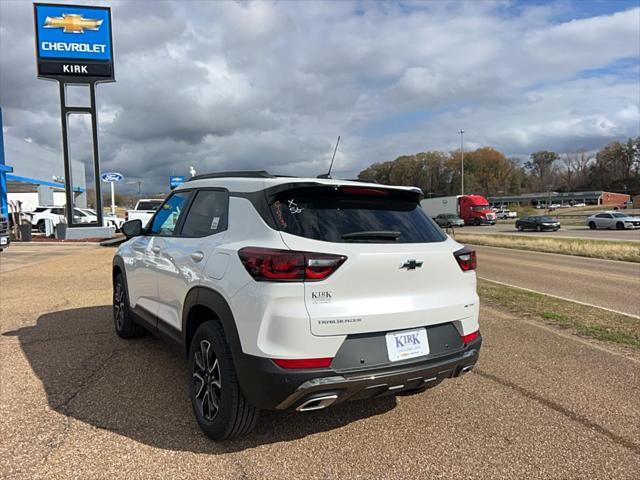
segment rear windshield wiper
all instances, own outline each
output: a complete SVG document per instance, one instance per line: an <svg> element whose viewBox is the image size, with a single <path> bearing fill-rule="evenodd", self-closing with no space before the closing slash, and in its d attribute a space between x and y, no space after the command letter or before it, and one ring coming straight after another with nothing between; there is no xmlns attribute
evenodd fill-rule
<svg viewBox="0 0 640 480"><path fill-rule="evenodd" d="M363 231L344 234L340 237L344 240L355 240L359 239L368 240L375 240L379 239L381 240L396 241L400 236L402 232L396 231L392 231L383 230L379 231Z"/></svg>

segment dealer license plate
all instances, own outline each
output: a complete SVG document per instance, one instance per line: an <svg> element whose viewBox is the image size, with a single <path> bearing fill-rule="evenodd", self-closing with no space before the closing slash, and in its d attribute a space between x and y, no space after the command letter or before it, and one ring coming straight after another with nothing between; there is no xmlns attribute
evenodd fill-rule
<svg viewBox="0 0 640 480"><path fill-rule="evenodd" d="M426 330L423 328L408 330L386 333L386 340L389 360L393 362L404 360L429 354L429 347Z"/></svg>

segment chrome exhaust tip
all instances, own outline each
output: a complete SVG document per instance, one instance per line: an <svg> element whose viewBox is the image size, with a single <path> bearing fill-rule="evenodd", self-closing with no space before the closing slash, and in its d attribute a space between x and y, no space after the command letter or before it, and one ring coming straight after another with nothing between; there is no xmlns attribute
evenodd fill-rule
<svg viewBox="0 0 640 480"><path fill-rule="evenodd" d="M460 376L469 372L473 369L474 365L466 365L468 366L464 366L460 371L459 376Z"/></svg>
<svg viewBox="0 0 640 480"><path fill-rule="evenodd" d="M335 394L331 395L310 398L296 408L296 410L302 412L318 410L324 409L332 404L337 400L338 396Z"/></svg>

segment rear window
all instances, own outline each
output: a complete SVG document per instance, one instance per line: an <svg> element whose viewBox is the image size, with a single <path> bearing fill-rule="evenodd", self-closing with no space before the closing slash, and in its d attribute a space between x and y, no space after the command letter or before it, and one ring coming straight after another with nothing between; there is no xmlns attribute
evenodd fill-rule
<svg viewBox="0 0 640 480"><path fill-rule="evenodd" d="M136 209L139 210L149 210L154 211L158 209L162 203L162 200L159 200L155 201L143 201L139 202Z"/></svg>
<svg viewBox="0 0 640 480"><path fill-rule="evenodd" d="M312 239L331 242L372 243L420 243L444 241L446 237L435 223L428 217L419 204L418 193L385 189L353 187L305 187L291 189L277 194L271 199L270 206L277 228L290 234Z"/></svg>

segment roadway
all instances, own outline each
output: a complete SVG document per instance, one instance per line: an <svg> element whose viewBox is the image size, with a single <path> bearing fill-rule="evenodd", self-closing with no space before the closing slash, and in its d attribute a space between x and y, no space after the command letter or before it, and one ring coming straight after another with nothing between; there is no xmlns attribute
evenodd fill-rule
<svg viewBox="0 0 640 480"><path fill-rule="evenodd" d="M110 271L113 248L89 247L70 253L52 249L50 258L0 273L0 417L3 421L0 449L0 478L203 478L203 472L214 472L218 479L378 478L393 479L451 478L545 478L636 479L640 466L640 356L570 336L565 332L482 306L481 319L484 342L478 366L473 372L419 395L342 404L324 411L303 414L264 412L253 435L225 443L214 443L201 434L194 420L186 390L186 369L182 357L151 336L127 342L113 332ZM481 250L481 266L487 274L487 251Z"/></svg>
<svg viewBox="0 0 640 480"><path fill-rule="evenodd" d="M534 252L522 250L473 245L478 255L478 269L477 273L479 277L562 297L638 316L640 312L640 264L636 263L594 259L574 256Z"/></svg>
<svg viewBox="0 0 640 480"><path fill-rule="evenodd" d="M640 242L640 229L634 230L606 230L604 229L592 230L585 226L569 225L562 225L560 230L556 232L549 231L540 233L532 231L519 232L515 227L515 220L507 222L500 222L492 226L466 226L461 229L457 230L464 233L483 234L505 234L521 236L533 236L555 238L571 238L601 240L626 241Z"/></svg>

